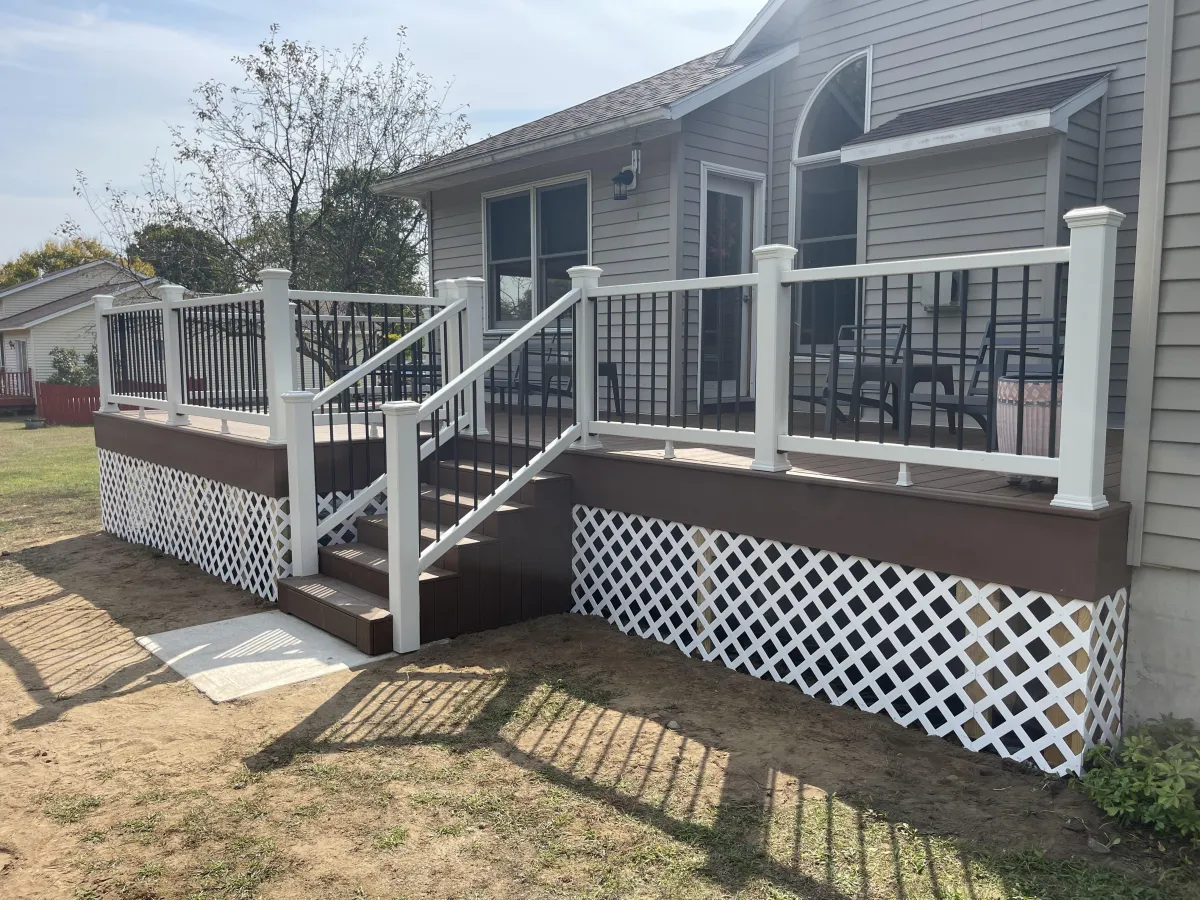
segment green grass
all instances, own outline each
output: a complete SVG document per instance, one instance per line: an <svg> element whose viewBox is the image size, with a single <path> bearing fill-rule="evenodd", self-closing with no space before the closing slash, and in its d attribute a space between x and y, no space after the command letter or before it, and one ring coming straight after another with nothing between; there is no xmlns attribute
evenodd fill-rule
<svg viewBox="0 0 1200 900"><path fill-rule="evenodd" d="M36 531L44 530L47 534L88 530L97 526L99 500L98 469L93 427L52 427L36 430L26 430L21 419L0 419L0 539L5 541L18 535L36 537Z"/></svg>

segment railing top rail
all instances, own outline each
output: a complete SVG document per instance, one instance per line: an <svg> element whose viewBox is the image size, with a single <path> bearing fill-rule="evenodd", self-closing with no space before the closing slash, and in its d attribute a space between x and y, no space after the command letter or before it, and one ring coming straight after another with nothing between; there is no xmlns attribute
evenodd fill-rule
<svg viewBox="0 0 1200 900"><path fill-rule="evenodd" d="M121 305L101 310L101 314L105 316L110 316L133 312L154 311L161 310L162 306L161 302L146 302L142 303Z"/></svg>
<svg viewBox="0 0 1200 900"><path fill-rule="evenodd" d="M198 297L189 298L172 303L172 307L176 309L195 307L208 307L257 300L263 297L263 290L251 290L233 294Z"/></svg>
<svg viewBox="0 0 1200 900"><path fill-rule="evenodd" d="M451 301L447 299L424 296L395 295L342 292L298 290L289 290L289 299L313 302L335 302L369 304L447 306Z"/></svg>
<svg viewBox="0 0 1200 900"><path fill-rule="evenodd" d="M483 376L490 368L526 343L544 327L551 323L581 299L581 290L574 288L552 304L450 381L421 404L418 417L423 420L448 401L465 386Z"/></svg>
<svg viewBox="0 0 1200 900"><path fill-rule="evenodd" d="M844 266L788 270L781 279L784 284L854 279L883 276L898 276L983 269L1018 267L1070 262L1070 247L1058 247L1048 247L918 259L909 259Z"/></svg>
<svg viewBox="0 0 1200 900"><path fill-rule="evenodd" d="M598 288L588 288L588 299L608 298L667 292L751 286L757 285L759 277L757 272L732 275L716 276L665 281L603 286Z"/></svg>
<svg viewBox="0 0 1200 900"><path fill-rule="evenodd" d="M323 405L347 388L386 363L440 326L467 306L466 299L453 302L364 362L326 387L313 397L313 408Z"/></svg>

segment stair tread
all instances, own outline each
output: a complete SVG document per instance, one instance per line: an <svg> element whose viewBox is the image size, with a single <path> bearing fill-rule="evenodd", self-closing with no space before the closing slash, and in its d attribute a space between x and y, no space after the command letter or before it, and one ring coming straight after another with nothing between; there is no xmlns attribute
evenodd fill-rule
<svg viewBox="0 0 1200 900"><path fill-rule="evenodd" d="M456 542L456 546L468 546L477 544L494 543L496 539L492 537L475 532L471 532ZM436 539L436 533L437 527L435 523L423 521L420 524L422 540L432 541ZM359 518L377 527L386 529L388 525L387 516L363 516ZM447 526L443 524L443 532L447 531Z"/></svg>
<svg viewBox="0 0 1200 900"><path fill-rule="evenodd" d="M506 478L511 477L512 470L506 465L480 461L477 465L481 476L494 470L498 476L502 475ZM554 480L569 479L569 475L546 470L542 470L530 478L531 482L542 482ZM470 472L473 477L475 464L465 461L454 461L444 460L441 465L447 468L456 468L464 472Z"/></svg>
<svg viewBox="0 0 1200 900"><path fill-rule="evenodd" d="M368 545L355 542L318 548L319 553L337 557L346 561L387 574L389 570L389 559L387 551ZM430 567L420 574L421 581L438 578L458 577L458 573L435 567Z"/></svg>
<svg viewBox="0 0 1200 900"><path fill-rule="evenodd" d="M280 579L279 584L301 592L319 602L339 609L358 618L375 619L390 617L390 613L386 606L386 599L337 579L322 575L296 576Z"/></svg>
<svg viewBox="0 0 1200 900"><path fill-rule="evenodd" d="M453 502L455 498L455 492L452 486L448 488L443 487L440 493L435 493L434 487L427 485L422 485L420 496L425 499L437 499L443 502ZM499 506L495 512L510 512L530 508L529 504L509 500ZM474 509L470 492L460 489L458 495L460 506L465 509Z"/></svg>

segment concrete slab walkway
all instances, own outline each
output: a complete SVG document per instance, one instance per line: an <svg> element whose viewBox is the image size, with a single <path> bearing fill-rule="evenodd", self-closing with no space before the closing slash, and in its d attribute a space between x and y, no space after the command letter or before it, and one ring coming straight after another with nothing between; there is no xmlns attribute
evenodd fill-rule
<svg viewBox="0 0 1200 900"><path fill-rule="evenodd" d="M139 643L215 702L229 701L278 687L320 677L334 672L355 668L385 657L368 657L348 644L296 618L276 610L166 632L137 639Z"/></svg>

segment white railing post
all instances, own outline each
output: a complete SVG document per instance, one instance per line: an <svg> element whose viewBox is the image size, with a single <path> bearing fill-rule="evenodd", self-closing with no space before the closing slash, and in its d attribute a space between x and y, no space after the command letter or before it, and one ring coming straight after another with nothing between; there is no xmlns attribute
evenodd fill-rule
<svg viewBox="0 0 1200 900"><path fill-rule="evenodd" d="M405 401L384 403L382 407L385 426L385 451L388 505L389 606L393 621L393 650L398 653L412 652L420 647L420 585L419 462L418 427L419 403Z"/></svg>
<svg viewBox="0 0 1200 900"><path fill-rule="evenodd" d="M114 299L111 295L94 295L93 300L95 311L95 319L99 390L100 398L100 412L116 412L119 407L111 398L113 391L111 360L111 351L107 321L105 315L113 307Z"/></svg>
<svg viewBox="0 0 1200 900"><path fill-rule="evenodd" d="M1104 482L1117 234L1125 215L1108 207L1075 209L1064 216L1070 231L1070 254L1063 370L1058 491L1051 504L1061 507L1091 510L1105 508Z"/></svg>
<svg viewBox="0 0 1200 900"><path fill-rule="evenodd" d="M190 424L187 416L179 412L179 407L184 404L185 398L182 364L182 354L178 322L179 312L174 305L184 299L185 288L178 285L168 284L160 286L165 380L165 395L167 404L166 421L168 425L182 426Z"/></svg>
<svg viewBox="0 0 1200 900"><path fill-rule="evenodd" d="M293 344L292 319L289 303L289 285L290 271L282 269L263 269L258 274L263 289L264 335L266 363L266 386L270 419L270 441L276 444L285 440L285 412L279 399L294 388L292 352Z"/></svg>
<svg viewBox="0 0 1200 900"><path fill-rule="evenodd" d="M459 321L455 318L446 323L444 335L446 344L441 355L441 384L445 385L462 371L463 361L460 357ZM458 287L456 281L451 279L445 279L435 282L433 295L447 305L459 299ZM437 338L442 336L435 333Z"/></svg>
<svg viewBox="0 0 1200 900"><path fill-rule="evenodd" d="M779 450L779 437L787 429L791 369L790 348L791 308L788 290L782 284L783 273L791 268L798 249L785 245L767 245L753 249L759 277L756 292L756 349L755 456L750 468L756 471L773 472L786 471L791 467L786 454Z"/></svg>
<svg viewBox="0 0 1200 900"><path fill-rule="evenodd" d="M317 504L315 474L315 441L312 403L314 394L306 392L283 392L279 405L284 413L289 487L289 512L292 573L295 577L318 574Z"/></svg>
<svg viewBox="0 0 1200 900"><path fill-rule="evenodd" d="M484 334L486 317L485 280L476 276L457 279L458 297L466 300L465 319L465 354L464 367L470 366L484 356ZM475 434L483 436L489 433L486 427L486 405L485 380L482 375L477 381L474 393L475 403L472 412L472 426Z"/></svg>
<svg viewBox="0 0 1200 900"><path fill-rule="evenodd" d="M580 427L580 436L573 446L577 449L599 449L603 446L591 429L595 413L597 362L595 351L595 331L589 292L598 288L603 269L593 266L577 266L567 269L574 289L578 289L581 293L574 329L576 383L573 388L576 419Z"/></svg>

